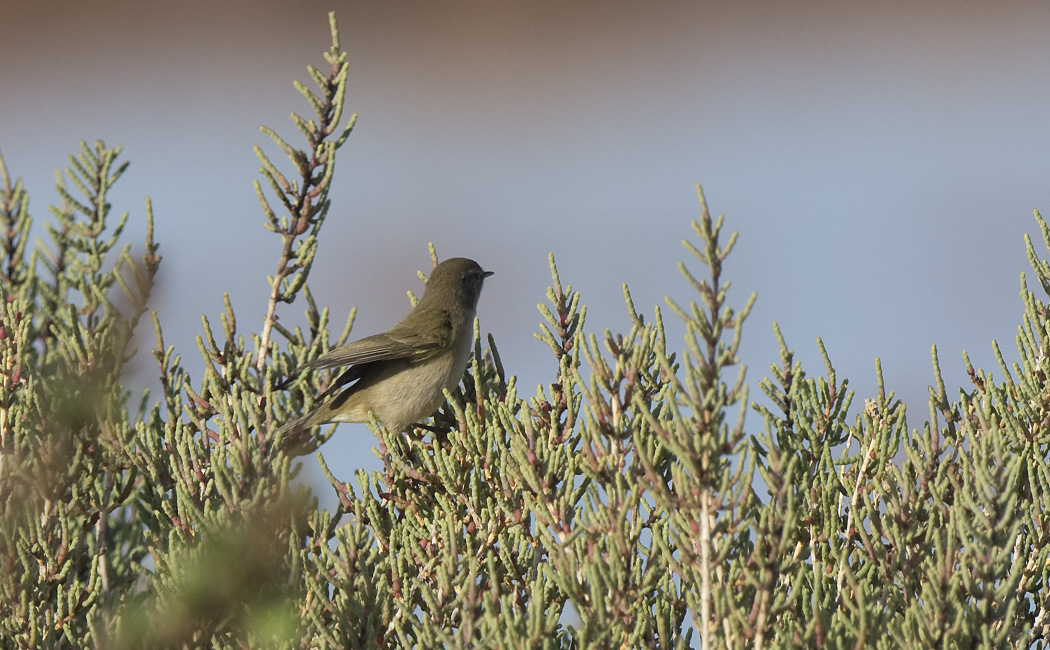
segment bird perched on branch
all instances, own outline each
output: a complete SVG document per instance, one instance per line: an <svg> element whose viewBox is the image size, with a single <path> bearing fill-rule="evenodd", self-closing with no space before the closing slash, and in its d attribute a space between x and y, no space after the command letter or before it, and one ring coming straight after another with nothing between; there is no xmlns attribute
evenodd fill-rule
<svg viewBox="0 0 1050 650"><path fill-rule="evenodd" d="M368 422L370 411L378 422L389 429L399 431L433 414L444 400L443 390L454 388L462 378L471 354L473 338L473 322L484 279L494 273L482 269L475 261L464 258L450 258L437 265L427 281L423 297L403 320L386 332L361 339L339 347L302 366L300 370L350 366L316 400L318 405L306 414L284 425L278 435L299 432L320 424L332 422Z"/></svg>

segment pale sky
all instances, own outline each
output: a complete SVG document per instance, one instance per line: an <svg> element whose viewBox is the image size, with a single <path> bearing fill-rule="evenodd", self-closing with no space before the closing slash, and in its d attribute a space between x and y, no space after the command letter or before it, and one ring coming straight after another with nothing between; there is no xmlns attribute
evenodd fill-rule
<svg viewBox="0 0 1050 650"><path fill-rule="evenodd" d="M337 164L332 203L310 284L339 323L353 305L360 309L355 336L370 335L395 323L408 309L405 290L421 291L415 270L428 268L427 241L444 257L470 256L497 273L487 281L479 311L483 332L493 332L509 372L519 374L525 396L553 377L543 344L533 339L548 281L547 252L555 252L563 280L579 289L589 309L587 331L626 330L620 283L629 283L637 306L648 314L669 294L681 302L694 298L674 267L698 209L694 185L702 182L711 206L741 238L727 269L737 307L755 290L759 297L743 336L751 389L778 358L770 324L776 319L810 375L824 372L814 339L821 335L838 370L858 392L854 410L874 392L874 358L879 355L888 385L906 399L912 429L926 419L931 345L937 343L951 396L965 380L961 352L992 370L991 339L1012 359L1020 315L1019 274L1028 271L1022 235L1037 235L1032 209L1050 210L1050 39L1050 5L1034 2L757 3L753 2L399 2L42 2L5 4L0 30L0 151L30 191L37 225L48 220L54 173L81 139L122 146L131 167L112 197L116 211L131 210L127 242L142 242L145 196L153 197L163 264L157 308L187 367L199 378L196 336L202 312L218 323L223 291L230 291L242 331L258 330L280 242L266 230L251 185L258 167L251 145L267 145L260 123L293 138L288 112L309 110L291 85L329 47L327 12L335 9L351 64L348 106L361 117ZM344 480L357 466L378 467L369 450L374 440L362 425L344 425L323 452L341 459ZM297 303L284 312L290 320L305 307Z"/></svg>

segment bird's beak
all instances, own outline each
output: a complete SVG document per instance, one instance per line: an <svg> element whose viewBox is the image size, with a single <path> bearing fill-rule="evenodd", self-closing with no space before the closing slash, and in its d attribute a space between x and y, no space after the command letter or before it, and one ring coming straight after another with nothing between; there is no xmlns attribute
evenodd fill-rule
<svg viewBox="0 0 1050 650"><path fill-rule="evenodd" d="M494 274L494 272L492 271L483 271L482 277L485 278L486 278Z"/></svg>

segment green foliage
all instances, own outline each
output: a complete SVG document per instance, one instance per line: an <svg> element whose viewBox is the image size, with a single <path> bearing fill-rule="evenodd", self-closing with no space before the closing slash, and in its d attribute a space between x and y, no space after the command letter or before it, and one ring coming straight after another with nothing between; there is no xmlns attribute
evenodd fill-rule
<svg viewBox="0 0 1050 650"><path fill-rule="evenodd" d="M668 343L661 308L643 317L623 286L631 331L589 333L582 297L560 278L554 261L538 339L550 347L550 380L527 398L504 368L495 341L476 326L476 356L462 383L426 426L402 433L372 425L385 469L343 480L316 455L340 503L328 512L295 480L303 455L316 451L330 431L277 439L279 425L302 412L331 379L328 373L295 371L349 335L353 315L338 340L330 339L327 313L314 305L307 282L327 211L337 149L346 141L355 118L342 119L348 67L332 20L330 71L308 69L316 90L297 84L316 117L291 117L307 144L298 150L270 129L262 129L292 162L285 173L258 148L263 182L255 185L268 227L282 243L260 332L241 335L229 298L217 333L205 318L198 344L205 371L193 382L152 314L160 390L134 401L122 377L161 260L150 228L139 260L118 245L127 214L113 221L106 195L125 169L117 149L84 145L61 176L46 241L29 248L29 194L0 164L0 365L0 648L282 647L293 648L964 648L1047 647L1050 568L1050 390L1048 386L1049 307L1020 282L1025 315L1016 340L1021 362L1008 366L998 352L999 378L968 366L973 386L949 398L935 348L928 423L909 430L904 405L884 386L877 360L878 392L850 415L854 397L819 341L825 376L807 376L774 324L781 359L757 385L766 399L751 403L737 351L754 295L734 310L722 267L734 244L703 202L688 249L702 273L680 266L698 296L686 305L667 301L687 330L683 349ZM281 326L278 312L300 295L306 299L306 329ZM1026 239L1028 256L1044 293L1050 296L1050 266ZM1036 215L1049 249L1050 228Z"/></svg>

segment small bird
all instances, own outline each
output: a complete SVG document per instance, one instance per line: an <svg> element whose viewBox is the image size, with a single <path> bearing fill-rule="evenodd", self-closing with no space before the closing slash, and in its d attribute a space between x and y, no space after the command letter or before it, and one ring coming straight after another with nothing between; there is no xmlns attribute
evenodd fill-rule
<svg viewBox="0 0 1050 650"><path fill-rule="evenodd" d="M473 339L473 322L484 279L494 273L482 269L475 261L464 258L450 258L437 265L427 281L423 297L404 319L387 332L367 337L339 347L302 366L300 370L350 366L317 399L318 405L310 412L284 425L280 431L281 435L304 430L319 424L334 422L369 422L369 412L386 428L399 431L433 414L444 400L443 389L453 389L461 380L470 357Z"/></svg>

